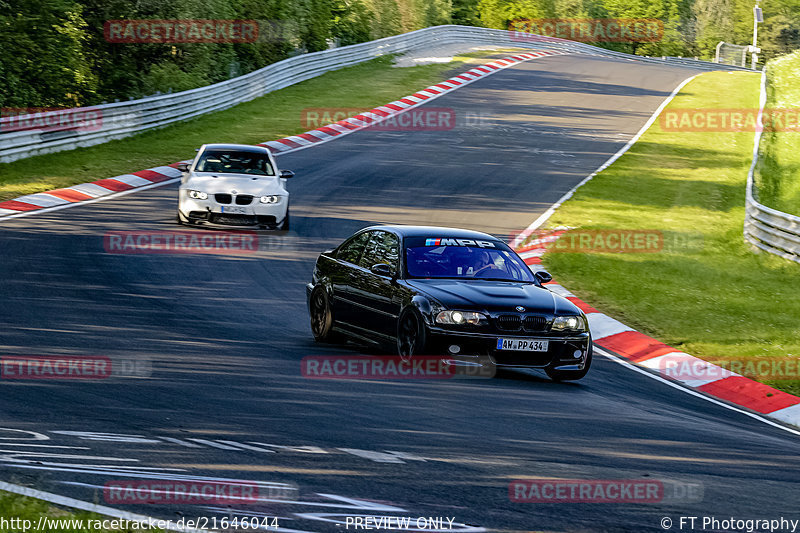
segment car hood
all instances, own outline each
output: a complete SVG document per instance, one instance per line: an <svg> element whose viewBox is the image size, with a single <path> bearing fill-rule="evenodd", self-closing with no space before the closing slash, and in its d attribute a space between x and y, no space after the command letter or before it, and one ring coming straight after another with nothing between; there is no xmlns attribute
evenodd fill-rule
<svg viewBox="0 0 800 533"><path fill-rule="evenodd" d="M514 311L517 306L525 307L525 312L537 312L545 314L580 314L580 310L568 300L534 284L499 281L474 280L430 279L415 279L406 281L412 288L425 293L445 306L452 309L475 310L483 310L489 312Z"/></svg>
<svg viewBox="0 0 800 533"><path fill-rule="evenodd" d="M278 177L270 176L259 176L235 174L200 174L191 176L180 188L199 190L210 194L225 193L246 194L257 196L264 195L277 195L286 194L286 190L282 186Z"/></svg>

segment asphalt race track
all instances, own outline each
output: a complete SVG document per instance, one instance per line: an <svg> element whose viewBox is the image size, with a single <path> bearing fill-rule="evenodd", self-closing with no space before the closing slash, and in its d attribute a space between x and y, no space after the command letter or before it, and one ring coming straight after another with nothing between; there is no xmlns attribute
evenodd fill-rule
<svg viewBox="0 0 800 533"><path fill-rule="evenodd" d="M108 481L178 476L240 479L280 484L280 495L290 500L233 506L155 504L119 506L130 511L164 518L278 515L281 529L313 532L346 530L328 521L350 515L454 517L458 530L523 531L661 531L661 517L791 518L800 497L800 440L794 435L672 388L597 355L587 378L575 384L556 384L533 372L506 372L491 380L336 381L304 379L299 370L303 356L370 352L367 348L315 345L309 330L304 288L317 255L361 227L380 222L451 225L508 235L522 229L632 137L674 87L694 72L687 69L581 56L552 56L523 63L449 93L428 105L454 108L460 124L450 131L396 132L364 130L327 143L279 157L280 166L297 172L291 183L293 230L284 236L262 232L259 253L247 255L124 255L104 252L103 235L110 231L175 231L176 184L97 203L8 221L0 229L0 349L3 355L101 356L140 363L140 376L93 380L0 380L0 479L105 505L102 488ZM509 481L526 478L675 480L703 485L701 501L661 504L516 503L509 500Z"/></svg>

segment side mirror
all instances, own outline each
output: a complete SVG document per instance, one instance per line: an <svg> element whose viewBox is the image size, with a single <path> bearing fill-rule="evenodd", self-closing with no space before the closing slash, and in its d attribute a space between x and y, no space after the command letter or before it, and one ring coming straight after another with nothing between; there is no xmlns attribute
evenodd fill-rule
<svg viewBox="0 0 800 533"><path fill-rule="evenodd" d="M372 266L370 269L374 274L387 277L392 277L394 273L392 268L388 264L380 263Z"/></svg>
<svg viewBox="0 0 800 533"><path fill-rule="evenodd" d="M182 172L187 172L189 171L189 167L190 165L186 163L179 163L176 168Z"/></svg>
<svg viewBox="0 0 800 533"><path fill-rule="evenodd" d="M280 173L280 178L284 179L288 179L293 177L295 175L293 171L289 170L281 170Z"/></svg>
<svg viewBox="0 0 800 533"><path fill-rule="evenodd" d="M547 272L543 270L538 270L540 271L536 271L534 275L539 282L543 284L552 281L552 276Z"/></svg>

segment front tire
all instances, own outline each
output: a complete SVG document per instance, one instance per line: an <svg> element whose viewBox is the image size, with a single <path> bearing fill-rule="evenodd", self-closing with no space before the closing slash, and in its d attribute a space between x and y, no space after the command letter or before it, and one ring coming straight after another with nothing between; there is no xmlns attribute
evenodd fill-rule
<svg viewBox="0 0 800 533"><path fill-rule="evenodd" d="M427 343L427 333L421 316L414 310L409 310L403 313L398 321L396 354L405 359L417 355L423 355L425 351Z"/></svg>
<svg viewBox="0 0 800 533"><path fill-rule="evenodd" d="M290 213L288 205L287 208L286 213L284 219L278 229L284 231L288 231L290 228Z"/></svg>
<svg viewBox="0 0 800 533"><path fill-rule="evenodd" d="M579 370L555 370L549 368L545 369L546 374L555 382L568 381L576 381L581 379L586 376L591 365L593 352L593 346L591 340L590 340L587 352L586 359L583 369Z"/></svg>
<svg viewBox="0 0 800 533"><path fill-rule="evenodd" d="M316 287L311 294L309 304L309 309L312 333L316 342L332 343L336 342L340 342L340 336L333 331L333 316L328 295L323 287Z"/></svg>

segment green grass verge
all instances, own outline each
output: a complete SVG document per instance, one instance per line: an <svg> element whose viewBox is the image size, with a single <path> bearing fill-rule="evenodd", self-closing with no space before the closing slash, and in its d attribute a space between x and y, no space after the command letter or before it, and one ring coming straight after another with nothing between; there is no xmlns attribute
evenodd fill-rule
<svg viewBox="0 0 800 533"><path fill-rule="evenodd" d="M653 229L668 232L664 250L659 253L547 253L542 261L558 280L592 305L631 326L685 352L712 361L739 359L800 357L800 299L796 298L800 280L799 265L768 254L755 254L743 243L742 231L746 174L751 160L753 132L664 132L657 121L624 156L581 188L550 218L550 228L563 225L588 229ZM751 108L758 104L759 74L714 72L701 75L689 83L671 103L669 108ZM800 395L800 381L766 381L776 387Z"/></svg>
<svg viewBox="0 0 800 533"><path fill-rule="evenodd" d="M94 527L100 524L95 521L112 520L113 519L92 513L84 512L70 512L40 500L0 491L0 533L18 533L34 531L41 517L50 519L49 527L43 527L43 531L49 531L62 533L96 533L100 531L112 531L122 533L144 530L131 528L113 529ZM106 522L107 527L115 524ZM117 523L116 525L123 525L122 521ZM53 519L59 521L54 523Z"/></svg>
<svg viewBox="0 0 800 533"><path fill-rule="evenodd" d="M761 154L756 176L757 196L761 203L788 213L800 215L800 133L797 122L797 112L800 107L800 51L772 60L767 65L767 109L793 109L793 131L777 131L765 132L760 147Z"/></svg>
<svg viewBox="0 0 800 533"><path fill-rule="evenodd" d="M397 99L439 82L453 74L485 62L479 59L499 52L489 51L466 54L455 57L453 62L403 68L392 68L393 58L386 56L354 66L334 71L222 111L161 129L91 147L33 157L0 165L0 201L20 196L128 173L192 157L196 148L207 142L258 143L300 133L309 129L301 124L301 111L306 108L372 108Z"/></svg>

